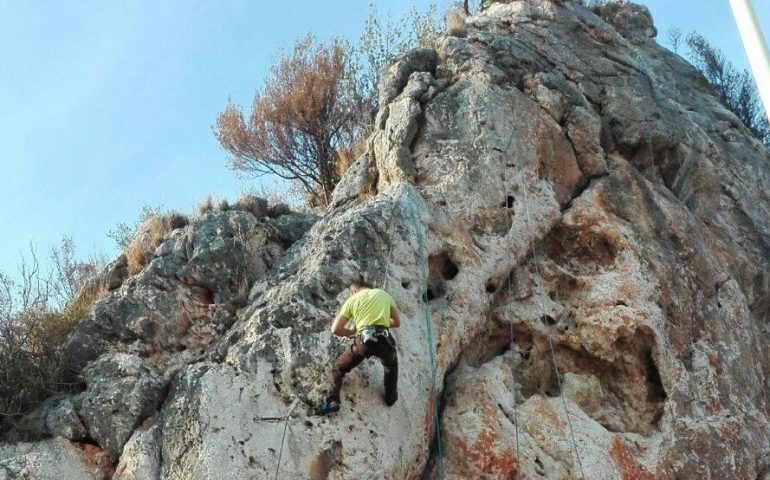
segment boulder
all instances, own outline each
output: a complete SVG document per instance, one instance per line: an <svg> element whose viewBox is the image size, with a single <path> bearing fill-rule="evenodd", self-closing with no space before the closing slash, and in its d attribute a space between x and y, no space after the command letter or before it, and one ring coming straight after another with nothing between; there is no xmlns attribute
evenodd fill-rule
<svg viewBox="0 0 770 480"><path fill-rule="evenodd" d="M155 412L163 400L165 393L166 381L135 355L115 353L103 355L87 366L83 373L88 387L80 399L80 415L84 420L89 434L104 450L112 462L117 461L125 444L142 421Z"/></svg>
<svg viewBox="0 0 770 480"><path fill-rule="evenodd" d="M125 445L114 475L112 480L138 480L159 479L161 460L160 443L161 433L157 424L152 424L151 426L138 428Z"/></svg>
<svg viewBox="0 0 770 480"><path fill-rule="evenodd" d="M47 399L31 413L23 417L13 425L12 429L4 435L6 440L21 441L35 440L51 436L59 436L70 440L79 441L87 439L88 434L78 413L72 397L62 396L55 396Z"/></svg>
<svg viewBox="0 0 770 480"><path fill-rule="evenodd" d="M122 352L139 354L159 369L173 368L197 358L212 341L228 329L236 320L235 311L245 305L253 281L266 272L286 248L299 241L315 220L314 215L289 213L271 218L257 218L251 210L230 210L206 215L171 233L154 252L146 268L97 301L89 316L81 322L65 346L63 362L75 382L81 369L117 342ZM257 200L246 205L260 210L267 205Z"/></svg>
<svg viewBox="0 0 770 480"><path fill-rule="evenodd" d="M107 480L112 473L109 462L101 451L89 445L79 445L70 443L65 439L60 437L31 443L0 444L0 480L35 479L60 479Z"/></svg>

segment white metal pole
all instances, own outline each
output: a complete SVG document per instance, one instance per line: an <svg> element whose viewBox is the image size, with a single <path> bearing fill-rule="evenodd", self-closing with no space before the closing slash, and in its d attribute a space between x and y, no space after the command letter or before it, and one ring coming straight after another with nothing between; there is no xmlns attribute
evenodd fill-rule
<svg viewBox="0 0 770 480"><path fill-rule="evenodd" d="M753 9L749 0L729 0L730 5L752 70L766 114L770 120L770 56L767 45L760 29Z"/></svg>

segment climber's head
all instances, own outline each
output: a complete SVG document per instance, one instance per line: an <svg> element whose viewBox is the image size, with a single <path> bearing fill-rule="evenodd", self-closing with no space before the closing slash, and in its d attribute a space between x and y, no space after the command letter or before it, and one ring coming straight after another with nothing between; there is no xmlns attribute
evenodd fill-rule
<svg viewBox="0 0 770 480"><path fill-rule="evenodd" d="M362 281L354 281L356 282L352 282L349 286L349 291L351 295L352 295L364 289L370 288L370 286L364 282Z"/></svg>

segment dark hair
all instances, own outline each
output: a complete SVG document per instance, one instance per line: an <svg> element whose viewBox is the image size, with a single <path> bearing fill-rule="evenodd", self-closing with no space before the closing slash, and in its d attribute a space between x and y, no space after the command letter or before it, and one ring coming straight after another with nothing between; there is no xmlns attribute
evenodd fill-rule
<svg viewBox="0 0 770 480"><path fill-rule="evenodd" d="M358 280L350 283L350 287L358 289L365 289L372 288L368 283L362 280Z"/></svg>

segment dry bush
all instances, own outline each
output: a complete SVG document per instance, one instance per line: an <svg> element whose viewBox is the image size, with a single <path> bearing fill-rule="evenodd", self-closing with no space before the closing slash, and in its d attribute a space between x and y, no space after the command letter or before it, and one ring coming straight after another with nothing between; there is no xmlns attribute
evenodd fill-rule
<svg viewBox="0 0 770 480"><path fill-rule="evenodd" d="M56 391L54 387L58 380L58 360L56 356L56 345L45 341L40 333L44 327L37 324L54 324L54 319L49 319L46 312L21 312L10 324L3 325L0 331L0 389L0 416L14 418L29 412L33 407Z"/></svg>
<svg viewBox="0 0 770 480"><path fill-rule="evenodd" d="M31 258L21 257L19 278L15 280L0 271L0 434L10 427L14 419L32 410L38 404L51 395L68 391L74 386L61 382L65 375L61 361L61 349L72 330L89 313L94 302L104 295L106 288L99 282L91 279L102 266L74 260L74 244L65 237L60 246L54 247L50 257L51 270L46 273L40 265L34 249L30 250ZM75 285L80 285L79 290L74 292ZM90 277L84 272L90 272Z"/></svg>
<svg viewBox="0 0 770 480"><path fill-rule="evenodd" d="M239 210L250 213L257 218L263 218L267 213L268 205L268 201L255 195L241 194L235 203L234 207Z"/></svg>
<svg viewBox="0 0 770 480"><path fill-rule="evenodd" d="M134 275L140 272L150 261L155 250L160 244L165 233L163 227L163 223L160 217L153 217L146 220L141 229L134 237L124 250L127 261L127 266L129 275Z"/></svg>
<svg viewBox="0 0 770 480"><path fill-rule="evenodd" d="M361 132L358 122L359 110L349 62L351 49L345 42L335 39L325 44L316 42L312 36L308 35L296 43L292 51L284 55L271 70L262 89L255 94L248 121L239 106L229 103L217 119L215 134L222 147L230 154L230 164L233 169L258 175L273 174L285 180L298 182L307 193L320 192L324 203L330 202L332 192L339 179L335 165L335 150L355 143Z"/></svg>
<svg viewBox="0 0 770 480"><path fill-rule="evenodd" d="M338 176L341 178L348 169L366 150L366 146L367 144L366 139L361 139L360 141L350 147L337 149L335 153L336 157L335 164Z"/></svg>
<svg viewBox="0 0 770 480"><path fill-rule="evenodd" d="M161 216L154 216L146 219L124 250L127 261L127 266L129 275L134 275L140 272L143 268L147 266L152 259L155 251L160 245L167 234L176 229L184 227L189 223L189 219L185 216L177 212L169 212Z"/></svg>
<svg viewBox="0 0 770 480"><path fill-rule="evenodd" d="M142 209L136 222L132 225L122 222L116 225L114 229L108 232L107 236L113 239L121 250L124 250L132 240L142 225L150 218L163 215L163 210L159 207L152 207L145 205Z"/></svg>
<svg viewBox="0 0 770 480"><path fill-rule="evenodd" d="M262 184L243 191L241 196L246 197L255 197L260 199L264 199L267 203L267 215L273 217L274 206L281 205L286 206L290 210L302 211L307 207L304 201L304 192L300 186L292 186L292 182L272 182Z"/></svg>
<svg viewBox="0 0 770 480"><path fill-rule="evenodd" d="M75 326L87 316L93 304L103 293L93 293L76 299L60 311L49 311L33 310L21 312L11 323L0 328L0 379L0 416L15 417L25 414L49 396L70 391L75 385L63 383L65 373L62 362L62 347Z"/></svg>
<svg viewBox="0 0 770 480"><path fill-rule="evenodd" d="M448 35L458 37L464 37L467 35L467 31L465 21L465 14L455 10L450 10L445 14L446 31Z"/></svg>
<svg viewBox="0 0 770 480"><path fill-rule="evenodd" d="M195 212L197 216L203 216L214 211L214 201L213 196L209 195L201 201L196 208Z"/></svg>
<svg viewBox="0 0 770 480"><path fill-rule="evenodd" d="M169 231L170 231L187 226L189 223L189 218L185 215L175 211L171 211L166 214L163 219Z"/></svg>
<svg viewBox="0 0 770 480"><path fill-rule="evenodd" d="M357 157L349 151L338 151L336 157L336 162L335 167L340 177L344 174L355 161Z"/></svg>
<svg viewBox="0 0 770 480"><path fill-rule="evenodd" d="M228 211L231 208L229 203L228 200L223 198L219 201L218 206L218 210L222 212Z"/></svg>
<svg viewBox="0 0 770 480"><path fill-rule="evenodd" d="M49 258L52 271L50 279L51 295L58 305L64 305L86 286L88 280L94 277L99 269L107 263L106 258L101 255L92 254L87 260L81 261L75 259L75 243L71 237L63 236L59 243L51 249Z"/></svg>

